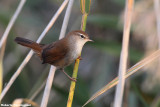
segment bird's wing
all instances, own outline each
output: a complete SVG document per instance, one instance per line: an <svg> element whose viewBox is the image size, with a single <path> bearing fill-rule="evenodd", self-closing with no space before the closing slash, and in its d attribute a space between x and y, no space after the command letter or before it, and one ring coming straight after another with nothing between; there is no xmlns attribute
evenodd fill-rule
<svg viewBox="0 0 160 107"><path fill-rule="evenodd" d="M67 52L67 50L66 45L65 47L63 43L64 42L60 43L62 41L58 41L58 42L53 43L45 47L42 52L42 58L43 62L41 63L46 63L53 64L60 60L64 58Z"/></svg>

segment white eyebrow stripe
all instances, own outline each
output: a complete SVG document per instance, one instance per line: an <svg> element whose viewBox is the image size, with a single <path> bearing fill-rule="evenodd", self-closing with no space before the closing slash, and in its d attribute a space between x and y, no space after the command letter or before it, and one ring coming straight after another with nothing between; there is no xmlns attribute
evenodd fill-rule
<svg viewBox="0 0 160 107"><path fill-rule="evenodd" d="M77 34L82 35L85 37L83 38L87 38L84 34L80 33Z"/></svg>
<svg viewBox="0 0 160 107"><path fill-rule="evenodd" d="M80 35L84 35L82 33L78 33Z"/></svg>

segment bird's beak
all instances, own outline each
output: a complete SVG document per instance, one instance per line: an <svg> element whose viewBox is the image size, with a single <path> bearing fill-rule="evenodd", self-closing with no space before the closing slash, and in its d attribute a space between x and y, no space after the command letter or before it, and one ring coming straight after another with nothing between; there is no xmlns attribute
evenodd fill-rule
<svg viewBox="0 0 160 107"><path fill-rule="evenodd" d="M87 39L89 40L87 41L94 42L93 40L89 39Z"/></svg>

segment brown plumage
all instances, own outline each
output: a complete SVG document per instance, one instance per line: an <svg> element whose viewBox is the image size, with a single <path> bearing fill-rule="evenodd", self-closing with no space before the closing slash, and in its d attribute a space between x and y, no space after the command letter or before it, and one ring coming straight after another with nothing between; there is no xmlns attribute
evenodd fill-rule
<svg viewBox="0 0 160 107"><path fill-rule="evenodd" d="M84 32L79 30L74 31L70 32L67 36L60 40L58 40L50 44L45 45L36 43L36 42L26 39L20 37L16 37L15 40L18 44L23 45L23 46L31 48L40 58L43 62L41 63L48 63L55 66L59 69L63 69L64 67L69 65L75 60L79 57L84 44L88 41L93 41L91 40L90 40L88 35Z"/></svg>
<svg viewBox="0 0 160 107"><path fill-rule="evenodd" d="M24 38L18 37L15 38L15 42L26 47L32 48L34 52L40 57L43 62L41 63L48 63L55 66L59 68L62 68L72 63L75 59L79 57L80 53L81 50L84 44L88 41L90 41L89 37L85 32L78 30L74 31L73 31L68 34L67 35L66 37L60 40L58 40L50 44L45 45L36 43L36 42L29 40ZM83 38L79 36L84 36L84 38Z"/></svg>
<svg viewBox="0 0 160 107"><path fill-rule="evenodd" d="M35 42L24 38L18 37L16 37L15 39L15 43L16 42L21 45L27 47L31 48L40 58L43 61L42 64L47 63L48 63L57 67L62 67L66 65L64 64L60 64L65 62L62 60L65 58L63 57L67 54L68 48L68 47L65 41L65 39L62 39L50 44L46 45L39 44ZM59 65L64 65L62 66Z"/></svg>
<svg viewBox="0 0 160 107"><path fill-rule="evenodd" d="M60 40L48 45L45 45L43 48L43 52L42 50L41 56L43 60L43 64L46 63L48 63L55 66L60 67L66 66L67 65L63 64L64 62L63 60L65 56L66 56L68 51L69 51L68 45L65 41L65 39L62 39ZM59 66L62 65L64 66Z"/></svg>
<svg viewBox="0 0 160 107"><path fill-rule="evenodd" d="M41 54L42 48L44 45L36 43L36 42L23 38L19 37L16 37L15 39L15 43L16 42L21 45L27 47L28 47L34 50L35 53L40 57L41 57Z"/></svg>

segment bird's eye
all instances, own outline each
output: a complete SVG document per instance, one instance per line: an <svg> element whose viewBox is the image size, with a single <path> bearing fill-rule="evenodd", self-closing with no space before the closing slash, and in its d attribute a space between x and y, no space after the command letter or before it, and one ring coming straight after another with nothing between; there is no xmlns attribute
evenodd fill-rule
<svg viewBox="0 0 160 107"><path fill-rule="evenodd" d="M84 35L80 34L80 37L84 39L85 38Z"/></svg>

